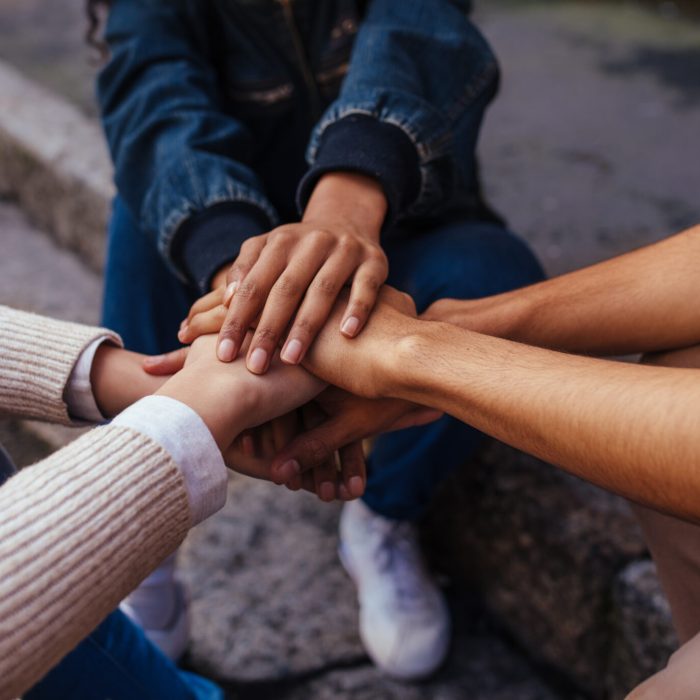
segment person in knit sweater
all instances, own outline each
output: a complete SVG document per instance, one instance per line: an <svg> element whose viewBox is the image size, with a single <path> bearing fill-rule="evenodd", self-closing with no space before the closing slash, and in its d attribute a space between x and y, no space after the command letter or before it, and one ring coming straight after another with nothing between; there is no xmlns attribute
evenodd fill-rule
<svg viewBox="0 0 700 700"><path fill-rule="evenodd" d="M67 424L97 422L116 415L110 424L94 428L55 454L10 476L0 489L0 700L50 698L170 699L223 698L221 691L207 680L178 671L117 608L120 601L178 547L191 527L223 507L226 496L227 466L237 457L231 446L241 431L292 409L316 395L324 385L304 370L276 363L269 377L253 377L241 361L229 366L216 360L213 337L192 346L184 369L168 379L150 377L140 368L144 357L121 349L119 337L109 331L53 320L0 306L0 413ZM249 474L264 478L268 475L263 464L247 460ZM86 648L67 654L97 627ZM1 461L7 473L8 459L4 452ZM116 646L101 648L109 637Z"/></svg>

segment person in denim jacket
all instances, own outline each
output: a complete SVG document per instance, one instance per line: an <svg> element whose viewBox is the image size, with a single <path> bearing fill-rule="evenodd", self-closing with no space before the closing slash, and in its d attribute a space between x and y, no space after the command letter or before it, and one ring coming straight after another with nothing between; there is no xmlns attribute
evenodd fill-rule
<svg viewBox="0 0 700 700"><path fill-rule="evenodd" d="M284 361L299 363L344 285L351 285L350 299L338 331L351 338L360 333L385 280L412 295L420 312L439 298L477 299L541 280L542 270L527 246L508 230L481 198L475 151L481 119L498 86L499 70L489 45L469 19L469 1L458 0L112 0L104 33L109 59L98 79L99 105L114 165L117 192L110 224L103 322L120 333L130 349L153 355L188 340L188 327L180 323L197 297L226 284L230 303L217 350L223 362L235 358L248 327L260 317L246 359L250 371L264 373L279 343ZM379 437L369 460L367 489L362 500L346 504L341 521L341 558L359 588L361 635L370 656L384 671L407 680L427 676L440 665L448 649L450 623L444 598L423 564L414 527L443 478L466 461L481 439L478 432L447 416L431 424ZM186 607L170 576L133 595L124 607L175 657L186 644Z"/></svg>

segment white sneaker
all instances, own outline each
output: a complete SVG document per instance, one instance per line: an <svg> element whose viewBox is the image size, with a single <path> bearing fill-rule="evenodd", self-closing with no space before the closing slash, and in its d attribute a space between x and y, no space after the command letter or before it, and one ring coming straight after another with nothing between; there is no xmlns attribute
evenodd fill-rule
<svg viewBox="0 0 700 700"><path fill-rule="evenodd" d="M182 656L188 647L190 634L189 601L185 588L174 576L175 563L173 555L167 559L126 598L120 603L120 609L136 624L143 630L147 638L161 650L166 656L176 662Z"/></svg>
<svg viewBox="0 0 700 700"><path fill-rule="evenodd" d="M360 636L369 655L378 667L391 676L403 680L419 680L432 674L443 662L448 652L450 637L450 616L444 597L427 570L422 557L415 528L410 522L389 520L375 513L359 499L345 504L340 521L340 559L357 586L360 609Z"/></svg>

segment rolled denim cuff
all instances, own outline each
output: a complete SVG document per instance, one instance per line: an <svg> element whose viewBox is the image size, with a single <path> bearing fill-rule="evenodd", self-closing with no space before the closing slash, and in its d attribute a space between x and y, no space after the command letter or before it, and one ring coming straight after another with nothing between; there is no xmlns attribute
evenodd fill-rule
<svg viewBox="0 0 700 700"><path fill-rule="evenodd" d="M246 202L232 201L215 205L187 219L176 232L173 244L173 257L175 262L186 274L190 282L197 287L201 294L208 293L213 276L225 265L231 262L238 256L242 243L250 237L269 231L273 226L267 214L255 205Z"/></svg>
<svg viewBox="0 0 700 700"><path fill-rule="evenodd" d="M395 125L366 115L352 114L327 127L321 137L313 164L300 183L297 192L297 206L302 214L319 179L326 173L339 171L360 173L377 179L383 188L388 204L388 210L383 228L388 228L410 208L418 196L421 182L420 162L416 147L402 129Z"/></svg>

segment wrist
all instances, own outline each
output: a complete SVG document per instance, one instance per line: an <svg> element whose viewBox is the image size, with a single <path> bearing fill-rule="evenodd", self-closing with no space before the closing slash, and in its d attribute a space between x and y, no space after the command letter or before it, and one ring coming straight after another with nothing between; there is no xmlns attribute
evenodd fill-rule
<svg viewBox="0 0 700 700"><path fill-rule="evenodd" d="M404 318L402 324L401 329L391 338L385 340L388 352L373 352L372 356L376 358L377 368L376 376L377 396L387 398L404 398L407 391L412 391L416 382L416 365L421 363L424 359L430 357L432 350L429 330L439 324L412 318Z"/></svg>
<svg viewBox="0 0 700 700"><path fill-rule="evenodd" d="M157 391L165 383L165 378L149 375L143 370L142 365L145 356L131 352L104 342L96 351L90 371L90 379L93 395L98 408L104 417L110 418L116 415L136 401Z"/></svg>
<svg viewBox="0 0 700 700"><path fill-rule="evenodd" d="M187 366L172 377L160 387L156 394L170 397L186 405L198 414L206 425L220 450L228 448L235 438L245 427L245 416L247 412L247 392L238 385L233 389L223 374L220 379L212 370L211 363L203 363L200 367L196 362Z"/></svg>
<svg viewBox="0 0 700 700"><path fill-rule="evenodd" d="M519 341L531 326L533 308L529 297L516 291L475 300L441 299L432 304L421 316L422 320L432 321L449 324L486 335Z"/></svg>
<svg viewBox="0 0 700 700"><path fill-rule="evenodd" d="M452 352L468 352L472 349L471 339L477 345L480 335L448 323L418 320L405 336L396 343L392 366L387 375L388 386L386 390L388 396L444 411L441 401L444 388L437 379L442 372L444 376ZM460 381L468 382L468 377L461 376Z"/></svg>
<svg viewBox="0 0 700 700"><path fill-rule="evenodd" d="M360 235L370 237L378 242L388 206L386 197L380 183L369 176L345 172L332 172L321 177L315 187L304 212L303 221L309 223L317 221L326 227L331 226L336 222L342 228L350 227Z"/></svg>

